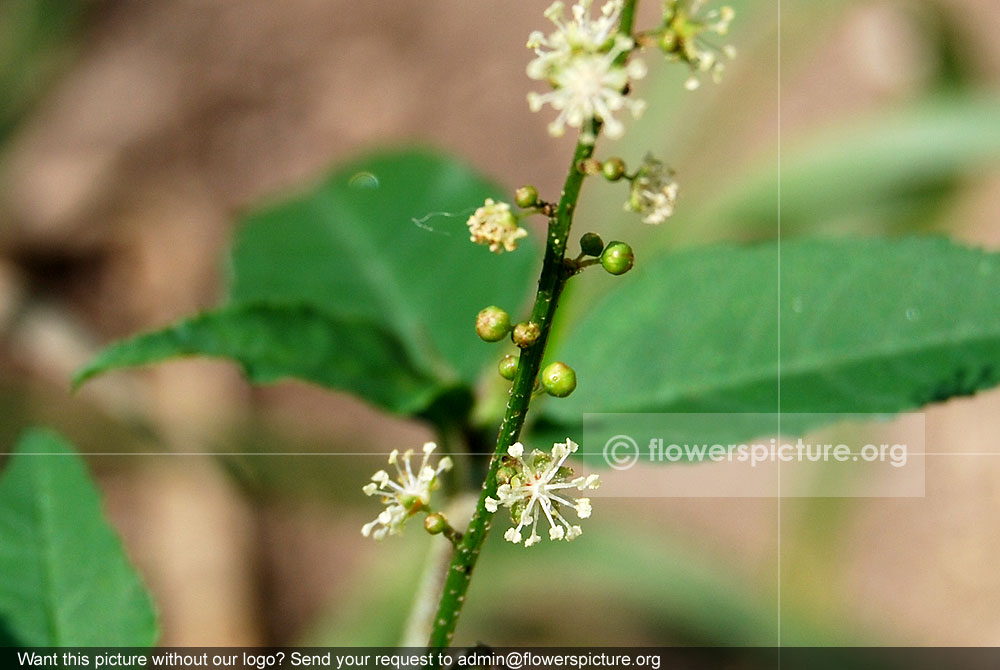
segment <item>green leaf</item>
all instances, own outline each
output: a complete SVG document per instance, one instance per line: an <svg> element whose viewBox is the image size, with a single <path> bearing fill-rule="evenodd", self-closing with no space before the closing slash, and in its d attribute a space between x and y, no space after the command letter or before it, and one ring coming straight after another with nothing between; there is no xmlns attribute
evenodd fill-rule
<svg viewBox="0 0 1000 670"><path fill-rule="evenodd" d="M64 440L52 432L34 430L24 435L0 478L0 628L6 628L7 634L22 646L150 646L157 638L157 623L151 599L125 555L120 540L102 514L99 493L90 480L83 463Z"/></svg>
<svg viewBox="0 0 1000 670"><path fill-rule="evenodd" d="M422 409L443 390L439 383L423 371L413 367L404 354L404 347L394 335L369 322L336 321L310 307L249 305L225 308L185 320L173 326L114 344L76 374L74 384L80 384L95 375L110 369L144 365L179 356L196 354L233 359L241 365L250 381L267 384L291 376L333 388L349 388L383 407L404 413Z"/></svg>
<svg viewBox="0 0 1000 670"><path fill-rule="evenodd" d="M894 413L1000 384L1000 255L957 245L944 239L926 237L897 240L803 240L746 247L712 247L672 255L632 272L572 330L557 355L576 368L580 387L569 399L547 402L543 411L548 421L563 426L578 425L583 412L775 412L780 405L782 412Z"/></svg>
<svg viewBox="0 0 1000 670"><path fill-rule="evenodd" d="M229 304L222 310L112 348L77 375L77 383L112 368L145 363L180 355L199 354L234 358L242 364L253 382L295 377L355 393L375 404L395 412L417 414L440 402L468 404L472 385L487 363L499 356L497 349L476 338L474 318L481 308L492 303L513 311L524 305L535 278L536 244L526 238L517 252L497 255L469 241L465 220L489 196L497 197L497 189L466 166L454 160L419 151L404 151L367 158L342 168L307 193L248 215L239 232L231 255ZM273 310L266 318L259 310Z"/></svg>
<svg viewBox="0 0 1000 670"><path fill-rule="evenodd" d="M231 301L299 302L309 304L338 319L369 319L398 334L412 356L445 377L456 375L467 382L475 380L486 361L497 357L496 349L477 340L473 328L475 315L489 303L514 311L525 302L533 285L538 257L530 240L516 252L497 255L469 241L465 220L488 196L498 196L496 188L456 161L420 152L405 152L364 160L342 169L306 196L251 215L240 230L233 252Z"/></svg>
<svg viewBox="0 0 1000 670"><path fill-rule="evenodd" d="M789 139L784 142L780 163L772 156L752 181L742 181L698 217L701 238L719 237L709 232L715 228L737 224L742 235L774 234L778 220L779 186L781 229L784 234L807 230L817 231L834 225L841 233L848 224L861 231L893 219L914 220L927 224L937 200L962 178L1000 158L1000 102L995 95L942 96L916 105L829 128L826 132L810 136L808 141Z"/></svg>

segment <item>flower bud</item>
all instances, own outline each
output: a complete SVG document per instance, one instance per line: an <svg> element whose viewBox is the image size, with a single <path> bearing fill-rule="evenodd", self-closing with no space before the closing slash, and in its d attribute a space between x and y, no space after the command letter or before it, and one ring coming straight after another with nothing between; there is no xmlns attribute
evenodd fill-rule
<svg viewBox="0 0 1000 670"><path fill-rule="evenodd" d="M512 334L512 340L517 346L523 349L532 346L538 339L540 335L540 328L535 322L521 322L514 327Z"/></svg>
<svg viewBox="0 0 1000 670"><path fill-rule="evenodd" d="M519 188L515 192L515 203L522 208L528 208L536 206L538 202L538 193L536 188L531 185L526 185Z"/></svg>
<svg viewBox="0 0 1000 670"><path fill-rule="evenodd" d="M579 162L577 167L579 172L589 176L593 176L601 173L602 166L599 160L592 158L588 158Z"/></svg>
<svg viewBox="0 0 1000 670"><path fill-rule="evenodd" d="M672 30L666 30L662 36L659 45L662 50L667 53L671 53L677 50L679 41L678 42L677 34Z"/></svg>
<svg viewBox="0 0 1000 670"><path fill-rule="evenodd" d="M516 469L510 466L501 466L497 472L497 481L499 485L510 484L513 477L515 477L517 473Z"/></svg>
<svg viewBox="0 0 1000 670"><path fill-rule="evenodd" d="M476 323L476 331L480 338L488 342L495 342L504 338L510 331L511 327L509 315L503 310L495 306L489 306L480 311L477 316Z"/></svg>
<svg viewBox="0 0 1000 670"><path fill-rule="evenodd" d="M448 523L444 516L439 513L432 513L425 518L424 525L425 530L430 534L434 535L439 534L447 528Z"/></svg>
<svg viewBox="0 0 1000 670"><path fill-rule="evenodd" d="M614 275L620 275L626 273L633 267L634 259L634 255L630 246L623 242L614 241L608 244L601 255L601 263L605 270Z"/></svg>
<svg viewBox="0 0 1000 670"><path fill-rule="evenodd" d="M546 392L555 397L568 397L575 389L577 384L576 375L573 369L561 362L555 362L546 367L542 373L542 384Z"/></svg>
<svg viewBox="0 0 1000 670"><path fill-rule="evenodd" d="M623 177L626 170L626 166L624 162L621 158L615 157L604 162L602 168L602 172L605 178L610 181L617 181Z"/></svg>
<svg viewBox="0 0 1000 670"><path fill-rule="evenodd" d="M500 376L509 381L513 380L516 373L518 362L517 356L507 355L499 362L498 369Z"/></svg>
<svg viewBox="0 0 1000 670"><path fill-rule="evenodd" d="M580 242L581 251L588 256L600 256L604 248L604 243L601 237L597 233L588 232L581 237Z"/></svg>

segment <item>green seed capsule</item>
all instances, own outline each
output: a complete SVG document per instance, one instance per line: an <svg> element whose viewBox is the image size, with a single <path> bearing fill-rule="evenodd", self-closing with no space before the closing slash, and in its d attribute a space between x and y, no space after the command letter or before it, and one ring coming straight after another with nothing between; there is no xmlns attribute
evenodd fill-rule
<svg viewBox="0 0 1000 670"><path fill-rule="evenodd" d="M620 158L615 157L605 161L602 167L602 172L605 178L610 181L617 181L623 177L626 170L626 166L623 160Z"/></svg>
<svg viewBox="0 0 1000 670"><path fill-rule="evenodd" d="M432 513L425 518L424 525L425 530L430 534L434 535L439 534L444 531L448 524L444 516L438 513Z"/></svg>
<svg viewBox="0 0 1000 670"><path fill-rule="evenodd" d="M499 361L498 370L500 376L509 381L513 380L516 373L518 362L517 356L507 355Z"/></svg>
<svg viewBox="0 0 1000 670"><path fill-rule="evenodd" d="M476 331L480 338L488 342L495 342L504 338L511 331L511 325L509 315L503 310L495 306L489 306L480 311L477 316L476 323Z"/></svg>
<svg viewBox="0 0 1000 670"><path fill-rule="evenodd" d="M581 237L580 242L581 251L588 256L600 256L604 248L604 243L601 237L597 233L588 232Z"/></svg>
<svg viewBox="0 0 1000 670"><path fill-rule="evenodd" d="M614 275L620 275L626 273L633 267L634 261L634 255L630 246L626 243L614 241L608 244L601 255L601 263L605 270Z"/></svg>
<svg viewBox="0 0 1000 670"><path fill-rule="evenodd" d="M538 193L536 188L530 185L526 185L517 189L515 193L515 202L519 207L526 208L534 207L538 202Z"/></svg>

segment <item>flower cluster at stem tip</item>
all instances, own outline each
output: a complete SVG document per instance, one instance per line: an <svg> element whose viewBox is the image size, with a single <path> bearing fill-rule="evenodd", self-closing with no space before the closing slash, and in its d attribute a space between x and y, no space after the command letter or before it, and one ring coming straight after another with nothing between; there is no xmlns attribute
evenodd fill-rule
<svg viewBox="0 0 1000 670"><path fill-rule="evenodd" d="M569 455L577 451L578 445L568 438L565 443L556 443L549 454L539 450L526 453L521 442L509 447L498 474L497 498L487 497L485 503L487 512L494 513L502 506L509 509L514 526L507 530L503 538L515 544L522 542L522 529L530 527L529 536L523 541L526 548L542 540L536 529L539 521L543 516L549 525L548 533L550 540L572 540L582 534L581 526L568 522L561 512L561 508L572 508L580 520L591 516L590 498L573 498L567 495L569 489L597 489L600 484L599 475L593 474L574 478L572 469L564 465Z"/></svg>
<svg viewBox="0 0 1000 670"><path fill-rule="evenodd" d="M447 456L441 458L435 468L430 465L429 460L436 447L435 443L429 442L423 445L423 457L415 473L411 461L413 453L412 449L401 454L396 450L392 450L387 462L395 467L397 474L394 480L385 470L378 470L371 478L371 482L363 487L363 491L367 496L379 495L386 507L376 519L362 526L362 535L380 540L389 535L399 534L408 518L422 510L428 511L432 492L438 487L440 474L452 469L452 460Z"/></svg>
<svg viewBox="0 0 1000 670"><path fill-rule="evenodd" d="M564 135L566 126L582 129L585 123L594 117L603 122L607 135L612 138L622 137L625 128L614 114L625 108L637 118L642 114L646 106L644 101L626 97L630 81L642 79L647 71L642 60L626 58L636 45L632 38L618 33L618 25L623 4L622 0L611 0L603 5L598 18L593 18L591 10L592 0L579 0L571 9L572 16L568 21L564 16L564 2L554 2L544 14L556 26L556 30L547 36L538 30L528 37L527 47L535 51L536 56L526 68L529 78L550 83L553 90L543 94L532 92L527 96L531 111L538 111L547 103L560 114L547 127L552 136ZM591 144L597 139L586 133L582 140Z"/></svg>

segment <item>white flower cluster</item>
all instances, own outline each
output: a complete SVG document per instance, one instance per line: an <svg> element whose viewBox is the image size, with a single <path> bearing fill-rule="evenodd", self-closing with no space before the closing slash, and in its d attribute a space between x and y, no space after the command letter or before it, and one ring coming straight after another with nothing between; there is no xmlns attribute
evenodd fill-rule
<svg viewBox="0 0 1000 670"><path fill-rule="evenodd" d="M724 70L725 65L720 55L731 60L737 55L734 46L726 45L720 48L710 43L703 36L706 32L719 36L728 35L729 26L735 16L734 10L728 6L710 10L701 15L706 0L665 0L664 6L665 12L664 22L666 26L662 44L671 59L686 62L693 71L686 81L684 86L689 90L694 90L700 87L699 73L711 72L713 80L718 83Z"/></svg>
<svg viewBox="0 0 1000 670"><path fill-rule="evenodd" d="M503 251L514 251L517 247L518 240L526 236L528 232L519 226L516 218L510 209L510 205L502 202L495 202L492 198L487 198L483 206L479 207L467 221L467 225L470 231L470 240L476 243L487 245L492 252L499 253Z"/></svg>
<svg viewBox="0 0 1000 670"><path fill-rule="evenodd" d="M446 456L440 459L436 467L429 466L429 458L437 446L432 442L428 442L423 447L423 458L415 473L411 465L412 449L400 454L397 449L392 451L387 461L396 467L397 475L394 481L385 470L380 470L371 477L372 481L363 487L363 491L367 496L380 495L385 508L376 519L364 525L362 531L363 536L381 540L386 536L398 534L409 517L429 505L431 492L438 487L440 473L452 469L452 460Z"/></svg>
<svg viewBox="0 0 1000 670"><path fill-rule="evenodd" d="M630 37L617 34L623 0L609 0L602 8L599 17L593 19L591 10L592 0L579 0L571 7L572 19L565 20L563 2L553 2L544 15L554 23L556 30L547 36L537 30L529 36L527 46L535 51L536 56L526 68L529 78L550 83L554 90L544 94L532 92L527 96L531 111L538 111L547 103L560 114L547 128L552 136L563 136L566 126L582 129L585 122L595 118L602 122L609 137L621 137L625 128L614 114L625 108L638 118L645 109L645 101L628 98L626 92L630 81L640 79L647 73L644 63L638 59L627 60L624 56L633 50L634 42ZM583 135L583 141L594 142L593 136Z"/></svg>
<svg viewBox="0 0 1000 670"><path fill-rule="evenodd" d="M581 526L568 523L559 509L565 507L573 508L578 518L588 518L592 512L589 498L570 498L567 489L595 489L601 484L597 474L570 479L574 472L563 464L569 455L577 451L578 445L567 438L566 443L555 443L549 455L537 449L526 455L522 443L517 443L509 447L505 461L498 474L498 479L501 483L497 490L497 498L486 497L486 510L493 513L502 505L510 510L514 525L504 534L505 539L515 544L522 542L522 529L530 525L530 535L523 541L526 548L542 540L537 532L538 520L544 516L549 525L548 533L550 540L573 540L582 533Z"/></svg>
<svg viewBox="0 0 1000 670"><path fill-rule="evenodd" d="M678 184L673 178L673 174L662 162L647 154L637 174L632 180L630 195L625 204L625 210L642 214L642 222L649 224L660 224L673 214L679 188Z"/></svg>

